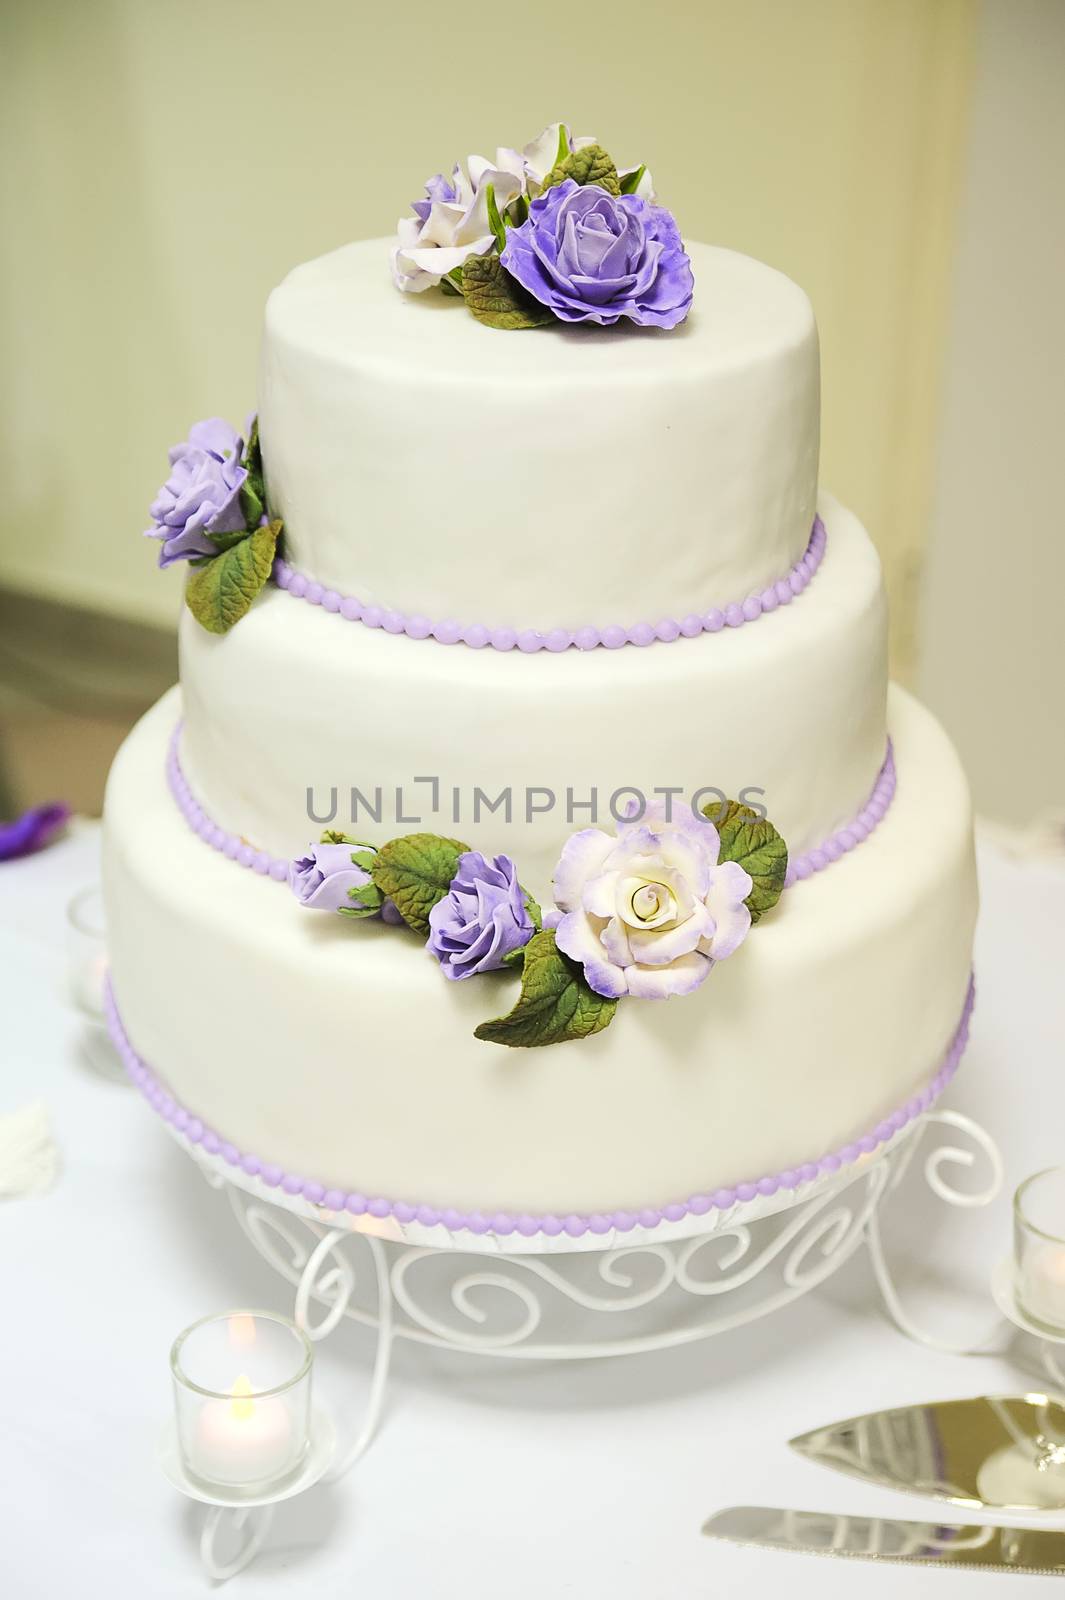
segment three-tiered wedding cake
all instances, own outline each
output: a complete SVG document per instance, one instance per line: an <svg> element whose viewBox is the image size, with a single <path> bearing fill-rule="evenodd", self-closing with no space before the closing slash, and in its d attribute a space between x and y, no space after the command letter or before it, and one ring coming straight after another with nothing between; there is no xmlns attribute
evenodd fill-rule
<svg viewBox="0 0 1065 1600"><path fill-rule="evenodd" d="M884 597L876 552L854 515L818 490L819 379L816 325L805 294L775 270L724 249L682 243L642 169L619 173L597 146L554 128L557 160L511 151L433 184L394 244L369 240L300 267L269 298L256 428L247 443L219 421L194 428L152 513L164 558L194 562L181 633L181 681L131 734L114 765L106 808L106 876L115 1027L134 1075L178 1134L269 1186L337 1212L526 1235L645 1226L801 1185L885 1143L939 1092L964 1043L976 898L967 785L949 743L929 714L887 680Z"/></svg>

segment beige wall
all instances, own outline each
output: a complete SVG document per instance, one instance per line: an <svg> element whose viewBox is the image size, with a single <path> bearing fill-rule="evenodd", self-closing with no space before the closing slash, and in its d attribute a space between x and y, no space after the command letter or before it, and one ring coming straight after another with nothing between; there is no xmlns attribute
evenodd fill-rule
<svg viewBox="0 0 1065 1600"><path fill-rule="evenodd" d="M982 14L965 189L960 220L935 498L922 607L920 689L957 738L979 807L990 815L1022 824L1051 809L1065 813L1065 227L1065 10L1061 0L986 0Z"/></svg>
<svg viewBox="0 0 1065 1600"><path fill-rule="evenodd" d="M568 116L627 159L646 158L688 235L736 246L783 268L810 291L824 340L824 480L863 515L886 555L903 644L928 499L946 275L967 86L972 9L966 0L676 0L575 7L554 21L542 10L465 10L433 0L369 6L356 0L70 0L40 0L6 8L0 107L4 123L2 283L4 366L0 580L150 619L173 616L179 578L154 571L153 549L137 539L169 445L201 414L243 416L252 404L262 299L291 264L353 237L389 232L426 175L472 149L525 141L552 117Z"/></svg>

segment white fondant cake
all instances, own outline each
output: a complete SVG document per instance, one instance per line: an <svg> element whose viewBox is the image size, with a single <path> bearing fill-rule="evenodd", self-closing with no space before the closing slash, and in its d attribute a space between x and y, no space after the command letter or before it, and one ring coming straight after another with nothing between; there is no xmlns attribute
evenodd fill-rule
<svg viewBox="0 0 1065 1600"><path fill-rule="evenodd" d="M891 722L900 776L898 794L881 826L850 856L785 892L776 914L693 995L658 1004L631 1002L624 1017L599 1037L536 1051L507 1051L473 1039L476 1022L507 1007L511 978L445 984L419 944L376 924L353 931L339 918L310 916L273 883L205 848L176 811L163 776L167 740L181 709L176 690L136 729L116 762L109 803L107 871L115 990L129 1036L183 1104L239 1147L331 1186L465 1210L569 1213L655 1205L804 1163L869 1130L929 1080L945 1053L966 996L975 905L968 798L956 756L929 714L898 690L893 695Z"/></svg>
<svg viewBox="0 0 1065 1600"><path fill-rule="evenodd" d="M786 574L806 547L815 507L819 434L819 372L816 327L807 296L780 273L731 251L692 245L697 308L681 329L666 332L579 327L552 329L550 338L507 339L456 314L454 302L394 294L387 276L387 240L356 243L294 270L268 301L260 383L260 421L271 506L285 522L287 557L323 584L399 611L545 629L617 623L701 611L739 599Z"/></svg>
<svg viewBox="0 0 1065 1600"><path fill-rule="evenodd" d="M619 789L676 786L687 798L705 784L731 795L754 789L793 851L807 850L859 812L886 754L886 618L879 563L871 543L853 515L825 497L821 505L829 543L821 569L800 600L753 625L643 649L523 653L444 647L351 625L271 589L227 636L209 635L186 613L180 631L184 707L183 766L194 791L213 819L274 854L295 856L308 844L308 788L316 815L326 822L335 786L338 817L329 824L378 842L415 824L461 835L490 856L504 850L520 863L529 888L545 895L566 834L594 820L609 821L609 800ZM491 801L510 789L510 812L473 807L477 788ZM439 779L439 810L432 813L432 787L412 781L423 774ZM352 816L350 790L355 785L370 803ZM595 789L599 816L593 819L586 805ZM370 815L380 789L381 822Z"/></svg>
<svg viewBox="0 0 1065 1600"><path fill-rule="evenodd" d="M511 335L472 322L455 301L394 293L384 244L371 240L297 269L269 300L261 377L261 437L270 514L284 521L285 558L314 592L267 588L232 632L212 635L186 614L181 629L181 683L130 736L113 769L106 808L106 871L114 994L130 1046L165 1086L158 1100L182 1128L204 1125L251 1170L288 1174L313 1197L378 1196L406 1205L536 1217L651 1207L802 1167L876 1128L929 1084L948 1051L967 992L976 900L967 787L949 743L928 713L887 683L884 600L877 557L856 518L823 494L824 557L785 598L730 625L642 648L476 649L354 623L337 610L341 595L403 614L546 632L697 616L773 587L803 560L815 511L819 412L816 332L806 296L774 271L727 251L689 245L697 289L690 318L676 331L555 327ZM659 1005L629 998L609 1030L541 1050L511 1050L473 1037L477 1023L514 1005L514 973L448 983L422 941L381 921L312 915L276 879L326 824L377 846L414 827L458 838L490 858L504 851L545 905L566 838L592 823L612 830L622 790L693 795L710 787L743 800L755 792L790 849L792 872L779 903L695 993ZM176 798L166 779L167 745L182 718ZM898 792L876 788L891 737Z"/></svg>

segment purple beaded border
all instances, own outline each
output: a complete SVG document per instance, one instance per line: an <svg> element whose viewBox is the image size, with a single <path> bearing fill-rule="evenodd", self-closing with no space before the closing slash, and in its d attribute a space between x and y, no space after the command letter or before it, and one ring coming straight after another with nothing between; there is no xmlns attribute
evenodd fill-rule
<svg viewBox="0 0 1065 1600"><path fill-rule="evenodd" d="M869 837L885 816L895 796L897 785L897 776L893 744L889 736L885 758L869 798L854 819L809 851L790 858L783 886L788 887L821 871Z"/></svg>
<svg viewBox="0 0 1065 1600"><path fill-rule="evenodd" d="M228 859L281 883L288 880L290 861L286 858L276 857L249 844L240 835L227 831L212 821L194 796L180 765L179 744L182 725L179 721L171 735L166 762L167 780L175 802L192 831ZM892 742L889 738L885 758L870 797L854 819L820 844L790 860L785 879L785 888L820 871L865 840L885 816L895 795L897 779Z"/></svg>
<svg viewBox="0 0 1065 1600"><path fill-rule="evenodd" d="M394 1219L399 1224L443 1225L449 1230L505 1237L516 1233L524 1237L621 1233L718 1211L728 1212L737 1204L791 1190L840 1171L889 1142L931 1106L953 1078L968 1040L975 990L971 977L962 1013L942 1064L928 1085L862 1137L816 1160L774 1175L695 1195L663 1206L591 1214L545 1215L469 1212L349 1192L295 1175L242 1151L180 1105L137 1054L124 1030L109 979L105 989L105 1013L110 1035L129 1076L158 1114L188 1143L291 1197L298 1197L329 1212Z"/></svg>
<svg viewBox="0 0 1065 1600"><path fill-rule="evenodd" d="M174 729L169 742L166 763L166 776L171 793L183 817L193 832L225 857L262 875L283 883L289 880L290 859L273 856L248 844L241 836L227 831L214 823L195 798L180 766L179 743L183 724L180 720Z"/></svg>
<svg viewBox="0 0 1065 1600"><path fill-rule="evenodd" d="M530 654L541 650L559 653L573 646L585 652L601 646L613 650L630 643L639 647L739 627L790 602L804 591L821 563L828 539L821 517L815 516L806 550L785 577L740 601L700 614L691 613L680 620L665 617L655 623L640 622L628 627L613 623L601 629L588 624L573 630L558 628L543 632L535 629L491 628L481 623L465 624L453 619L433 621L424 615L403 613L343 595L309 578L280 557L273 565L274 583L294 597L366 626L415 639L431 638L444 645L461 643L476 650L488 646L503 652L516 648Z"/></svg>

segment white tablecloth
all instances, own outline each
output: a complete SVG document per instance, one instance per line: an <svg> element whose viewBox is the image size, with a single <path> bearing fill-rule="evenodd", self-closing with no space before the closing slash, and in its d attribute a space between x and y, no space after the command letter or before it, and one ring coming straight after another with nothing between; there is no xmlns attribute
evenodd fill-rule
<svg viewBox="0 0 1065 1600"><path fill-rule="evenodd" d="M700 1525L719 1506L751 1502L916 1518L951 1512L831 1474L792 1455L784 1441L796 1432L878 1406L1030 1386L1033 1349L1022 1341L1008 1355L960 1359L910 1344L884 1318L864 1256L857 1258L826 1286L779 1316L683 1350L597 1363L508 1365L399 1346L383 1432L351 1477L281 1506L266 1550L231 1590L252 1599L297 1594L400 1600L535 1600L568 1595L626 1600L721 1600L787 1589L796 1596L899 1595L905 1581L941 1598L1002 1591L1007 1578L964 1579L959 1572L906 1580L902 1569L738 1549L701 1538ZM63 1171L49 1195L0 1203L0 1594L13 1600L72 1595L164 1600L206 1592L195 1549L201 1511L173 1493L153 1463L156 1436L170 1406L167 1354L174 1333L198 1315L239 1303L291 1308L287 1290L243 1242L223 1196L212 1191L132 1090L93 1075L78 1056L76 1019L64 996L63 911L70 894L97 876L98 830L85 826L39 858L0 867L0 1113L43 1097L53 1114ZM1007 1162L1007 1190L1035 1167L1065 1160L1065 867L1013 862L986 848L982 853L983 912L977 954L979 992L972 1046L945 1103L980 1118L997 1135ZM911 1305L936 1330L962 1339L993 1323L987 1275L1009 1245L1009 1192L986 1212L947 1213L912 1175L887 1228ZM365 1395L370 1334L351 1326L319 1347L321 1387L345 1434ZM1048 1580L1027 1579L1029 1594L1060 1593Z"/></svg>

